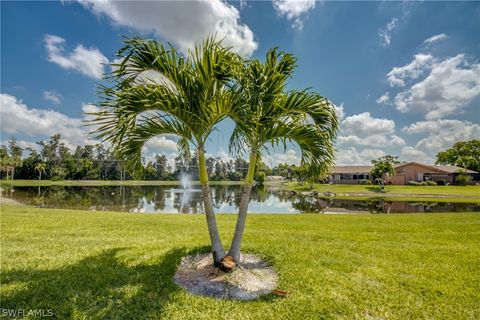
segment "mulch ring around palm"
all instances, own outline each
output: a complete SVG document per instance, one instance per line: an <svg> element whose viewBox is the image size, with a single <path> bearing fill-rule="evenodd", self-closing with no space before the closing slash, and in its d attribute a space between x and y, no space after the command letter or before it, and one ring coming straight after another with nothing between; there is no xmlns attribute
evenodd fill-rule
<svg viewBox="0 0 480 320"><path fill-rule="evenodd" d="M213 261L211 253L190 255L183 258L174 277L175 283L192 294L201 295L222 299L251 300L256 299L262 295L268 294L275 290L277 285L278 277L275 271L265 262L255 255L251 254L246 254L242 255L239 265L232 271L227 273L213 266Z"/></svg>

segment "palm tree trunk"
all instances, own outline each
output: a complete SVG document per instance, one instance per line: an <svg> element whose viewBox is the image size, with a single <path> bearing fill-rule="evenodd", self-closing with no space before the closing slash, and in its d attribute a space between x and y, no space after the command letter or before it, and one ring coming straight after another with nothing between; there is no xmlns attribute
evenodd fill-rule
<svg viewBox="0 0 480 320"><path fill-rule="evenodd" d="M243 189L242 197L240 205L233 239L228 254L233 257L236 261L240 261L240 254L241 244L245 227L251 190L253 182L257 155L256 152L251 152L249 166Z"/></svg>
<svg viewBox="0 0 480 320"><path fill-rule="evenodd" d="M217 226L216 219L213 207L213 204L208 182L208 177L206 167L205 154L202 146L198 148L199 164L199 178L202 189L202 194L206 219L211 243L212 247L212 253L215 266L218 266L225 255L225 250L221 241Z"/></svg>

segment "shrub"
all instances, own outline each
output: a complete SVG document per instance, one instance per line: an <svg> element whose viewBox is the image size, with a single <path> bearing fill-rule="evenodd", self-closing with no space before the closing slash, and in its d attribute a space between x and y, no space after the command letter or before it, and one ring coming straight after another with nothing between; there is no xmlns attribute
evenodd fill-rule
<svg viewBox="0 0 480 320"><path fill-rule="evenodd" d="M50 179L52 181L60 181L65 180L61 177L59 176L55 176Z"/></svg>
<svg viewBox="0 0 480 320"><path fill-rule="evenodd" d="M432 181L426 181L426 185L431 186L435 186L438 184L436 182Z"/></svg>
<svg viewBox="0 0 480 320"><path fill-rule="evenodd" d="M437 183L437 185L442 185L443 186L447 184L447 183L446 179L440 179Z"/></svg>
<svg viewBox="0 0 480 320"><path fill-rule="evenodd" d="M264 183L265 179L265 172L261 171L259 172L258 172L256 176L256 180L258 183L258 184L262 185Z"/></svg>
<svg viewBox="0 0 480 320"><path fill-rule="evenodd" d="M420 183L412 180L411 179L408 183L408 185L416 186L420 185Z"/></svg>
<svg viewBox="0 0 480 320"><path fill-rule="evenodd" d="M464 186L468 184L472 179L473 178L469 175L461 174L455 178L455 183L458 185L462 185Z"/></svg>

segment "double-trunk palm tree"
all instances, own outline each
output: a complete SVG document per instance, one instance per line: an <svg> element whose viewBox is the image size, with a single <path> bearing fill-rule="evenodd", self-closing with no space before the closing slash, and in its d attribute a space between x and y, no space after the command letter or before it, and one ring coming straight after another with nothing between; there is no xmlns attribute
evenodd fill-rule
<svg viewBox="0 0 480 320"><path fill-rule="evenodd" d="M115 69L108 79L114 84L110 87L100 86L100 111L93 114L92 124L96 126L94 133L98 138L110 143L117 157L123 159L128 169L134 172L142 169L142 148L147 141L159 135L175 135L178 139L178 146L183 155L188 155L191 147L195 148L198 158L199 179L201 185L205 212L215 266L218 265L226 253L220 238L214 213L207 172L204 147L208 137L217 123L229 115L232 103L229 86L233 80L233 67L240 59L227 48L222 47L219 42L210 37L186 56L178 52L172 47L165 47L155 41L133 38L125 41L125 46L116 53L122 58L120 63L113 65Z"/></svg>
<svg viewBox="0 0 480 320"><path fill-rule="evenodd" d="M219 121L231 116L236 125L230 141L231 150L237 153L248 152L250 161L245 181L234 235L229 254L237 262L240 258L240 250L256 166L269 144L285 146L288 141L296 142L302 152L302 168L312 176L322 175L333 162L333 141L337 128L337 121L333 105L324 98L315 93L306 91L286 91L285 86L295 67L295 60L292 55L278 53L275 49L269 51L265 63L261 64L258 60L244 61L211 37L185 57L171 47L167 48L155 41L136 38L126 40L125 45L118 53L122 61L114 65L115 69L108 78L114 85L100 87L100 111L93 114L94 135L109 143L118 158L122 159L129 170L134 172L142 170L142 148L147 141L159 135L174 135L178 137L178 145L181 152L187 155L192 146L198 155L199 178L202 189L204 207L212 248L214 264L219 266L226 254L218 232L208 181L204 147L208 137Z"/></svg>
<svg viewBox="0 0 480 320"><path fill-rule="evenodd" d="M248 171L244 184L234 236L228 254L238 262L240 258L240 251L247 215L251 189L253 184L256 165L260 160L262 155L268 150L268 146L282 146L285 150L287 142L293 142L297 144L302 153L301 165L302 171L310 177L320 177L327 172L334 160L334 152L333 141L337 131L338 124L334 106L328 100L314 92L304 91L286 91L286 82L294 70L296 61L292 54L278 53L276 49L271 49L266 56L266 61L262 64L258 60L248 61L237 70L236 102L230 114L236 125L230 141L231 150L237 153L247 151L250 159Z"/></svg>

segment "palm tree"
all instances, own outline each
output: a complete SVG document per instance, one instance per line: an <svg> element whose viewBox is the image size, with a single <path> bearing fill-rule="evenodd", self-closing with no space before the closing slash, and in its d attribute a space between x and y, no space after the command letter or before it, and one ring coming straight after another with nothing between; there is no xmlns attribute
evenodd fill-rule
<svg viewBox="0 0 480 320"><path fill-rule="evenodd" d="M44 162L40 162L35 165L35 169L39 174L39 179L40 181L42 177L42 173L44 173L46 169L46 164Z"/></svg>
<svg viewBox="0 0 480 320"><path fill-rule="evenodd" d="M113 65L116 69L109 78L113 83L112 87L100 87L100 111L94 114L95 118L91 123L97 126L93 133L99 138L111 144L117 157L123 159L130 170L137 172L142 169L141 149L147 141L159 135L175 135L178 139L178 146L182 154L188 155L192 144L198 157L199 178L201 186L205 212L215 266L226 254L219 235L209 188L204 147L207 139L217 123L223 119L230 113L231 101L229 86L233 78L233 65L238 61L238 57L211 37L198 46L185 57L172 47L166 47L156 41L137 38L127 39L124 47L116 54L121 57L121 62Z"/></svg>
<svg viewBox="0 0 480 320"><path fill-rule="evenodd" d="M333 141L337 131L338 124L334 106L328 100L314 92L304 91L292 91L286 92L285 88L287 79L292 75L297 60L290 54L278 53L276 49L272 49L267 53L264 65L257 60L248 62L239 68L236 103L232 109L231 115L236 125L230 141L231 150L235 153L241 153L247 148L250 161L244 185L234 236L228 254L239 262L241 243L244 231L248 209L248 205L256 166L269 146L286 148L286 142L296 142L302 151L301 167L311 177L319 177L327 172L334 160L334 152Z"/></svg>

